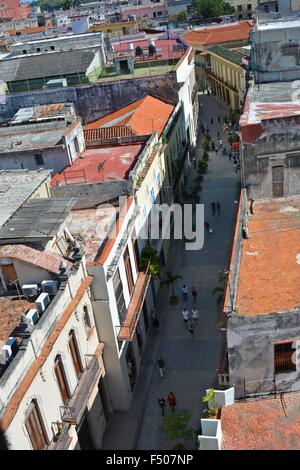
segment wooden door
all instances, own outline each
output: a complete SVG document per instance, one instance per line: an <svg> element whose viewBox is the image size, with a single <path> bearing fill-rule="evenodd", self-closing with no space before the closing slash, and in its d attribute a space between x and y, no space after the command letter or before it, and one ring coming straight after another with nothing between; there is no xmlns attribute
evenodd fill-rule
<svg viewBox="0 0 300 470"><path fill-rule="evenodd" d="M124 255L124 261L127 279L129 293L131 297L134 287L134 283L133 278L131 265L128 247L126 247Z"/></svg>
<svg viewBox="0 0 300 470"><path fill-rule="evenodd" d="M273 197L283 197L284 195L284 167L285 166L281 165L280 166L276 166L272 167L272 179L273 193Z"/></svg>
<svg viewBox="0 0 300 470"><path fill-rule="evenodd" d="M1 265L2 272L4 280L7 284L11 284L13 282L17 280L17 275L13 263L9 264L3 265Z"/></svg>
<svg viewBox="0 0 300 470"><path fill-rule="evenodd" d="M79 356L78 350L77 343L74 332L72 331L69 336L69 345L72 358L75 370L77 377L78 377L81 375L82 369Z"/></svg>
<svg viewBox="0 0 300 470"><path fill-rule="evenodd" d="M60 391L62 398L64 404L66 404L70 397L70 395L66 380L65 374L62 362L60 356L57 356L55 360L55 364L54 368Z"/></svg>
<svg viewBox="0 0 300 470"><path fill-rule="evenodd" d="M38 407L35 401L32 401L29 407L28 414L25 423L26 428L29 435L32 446L34 450L40 450L44 449L47 445L47 441L43 427Z"/></svg>

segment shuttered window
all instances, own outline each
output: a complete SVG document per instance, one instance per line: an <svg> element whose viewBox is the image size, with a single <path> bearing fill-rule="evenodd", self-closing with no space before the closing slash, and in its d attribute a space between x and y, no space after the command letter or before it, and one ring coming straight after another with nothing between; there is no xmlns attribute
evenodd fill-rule
<svg viewBox="0 0 300 470"><path fill-rule="evenodd" d="M77 343L74 331L72 330L69 335L69 346L75 370L77 377L81 376L82 370L81 363L80 361Z"/></svg>
<svg viewBox="0 0 300 470"><path fill-rule="evenodd" d="M62 399L64 404L66 404L70 397L70 395L67 383L64 369L60 355L58 355L55 360L55 363L54 368L56 377L60 391Z"/></svg>
<svg viewBox="0 0 300 470"><path fill-rule="evenodd" d="M27 412L27 417L25 423L26 428L29 435L32 446L34 450L42 450L46 448L47 444L47 440L44 429L37 403L34 399L31 403Z"/></svg>

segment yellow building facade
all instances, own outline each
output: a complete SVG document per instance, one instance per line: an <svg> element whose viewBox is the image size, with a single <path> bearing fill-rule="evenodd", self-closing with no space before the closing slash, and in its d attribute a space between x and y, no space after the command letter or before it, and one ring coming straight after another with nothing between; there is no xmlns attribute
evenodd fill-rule
<svg viewBox="0 0 300 470"><path fill-rule="evenodd" d="M218 45L208 48L208 52L210 56L210 66L207 70L207 81L213 93L233 110L238 110L242 107L246 90L246 68L243 62L243 58L242 54L230 50Z"/></svg>

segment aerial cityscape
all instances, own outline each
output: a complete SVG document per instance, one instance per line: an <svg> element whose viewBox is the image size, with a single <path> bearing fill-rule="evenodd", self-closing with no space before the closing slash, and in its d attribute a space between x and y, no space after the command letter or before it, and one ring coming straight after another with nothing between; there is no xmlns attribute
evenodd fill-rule
<svg viewBox="0 0 300 470"><path fill-rule="evenodd" d="M0 450L85 450L132 451L132 466L139 451L181 451L178 455L200 450L300 450L300 0L164 0L36 0L32 1L4 0L0 4ZM112 453L110 464L125 463ZM172 463L155 459L154 464Z"/></svg>

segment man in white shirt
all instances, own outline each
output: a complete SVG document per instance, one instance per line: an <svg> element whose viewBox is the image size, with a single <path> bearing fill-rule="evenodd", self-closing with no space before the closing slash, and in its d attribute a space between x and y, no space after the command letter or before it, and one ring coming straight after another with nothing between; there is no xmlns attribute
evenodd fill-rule
<svg viewBox="0 0 300 470"><path fill-rule="evenodd" d="M183 300L186 304L188 300L188 287L185 285L183 285L181 289L183 297Z"/></svg>
<svg viewBox="0 0 300 470"><path fill-rule="evenodd" d="M188 327L189 313L189 312L186 308L184 309L183 309L182 313L184 322L186 326L186 328Z"/></svg>

